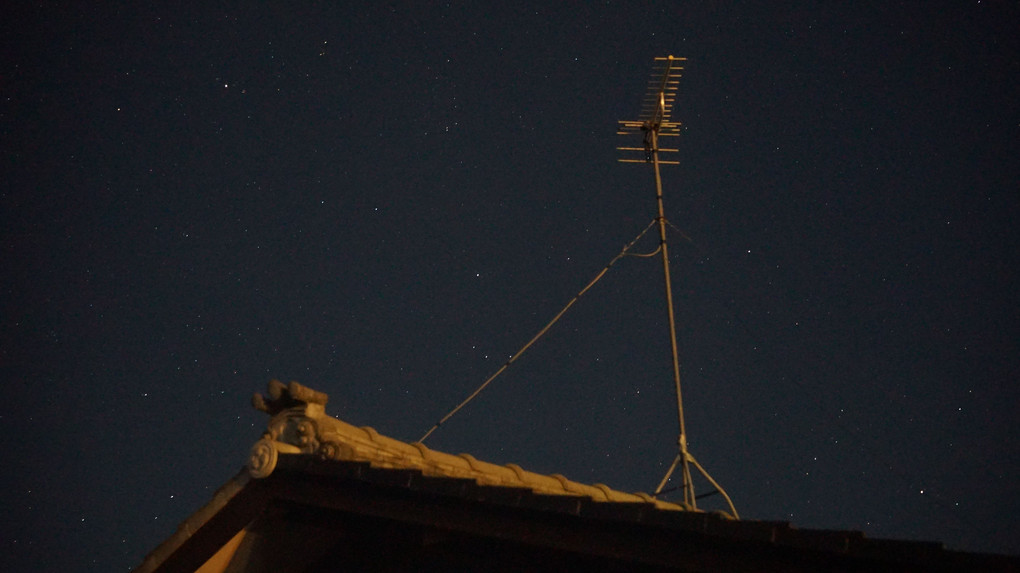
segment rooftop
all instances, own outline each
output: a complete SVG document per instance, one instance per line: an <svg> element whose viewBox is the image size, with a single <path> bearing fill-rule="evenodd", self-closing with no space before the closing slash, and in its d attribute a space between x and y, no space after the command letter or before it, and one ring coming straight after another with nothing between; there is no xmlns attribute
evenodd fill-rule
<svg viewBox="0 0 1020 573"><path fill-rule="evenodd" d="M756 570L1020 571L1020 558L946 551L940 543L868 539L858 531L797 530L790 523L734 519L726 513L698 511L642 493L625 493L601 484L584 485L559 475L536 474L513 464L499 465L483 462L467 454L452 455L383 436L370 427L356 427L324 413L328 396L299 384L272 381L267 396L255 394L253 405L271 415L266 432L253 446L247 466L217 491L211 501L181 524L175 534L153 551L136 571L326 571L344 563L391 570L435 568L441 564L501 570L543 569L597 565L602 570L632 570L636 567L675 571Z"/></svg>

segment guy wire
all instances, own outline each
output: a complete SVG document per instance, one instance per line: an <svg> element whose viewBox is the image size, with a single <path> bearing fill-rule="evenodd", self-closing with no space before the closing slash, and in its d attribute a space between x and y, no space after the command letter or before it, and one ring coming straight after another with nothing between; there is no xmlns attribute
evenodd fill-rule
<svg viewBox="0 0 1020 573"><path fill-rule="evenodd" d="M599 281L618 260L628 254L629 250L657 223L657 219L653 219L646 228L624 247L622 251L617 255L582 289L556 314L552 320L470 395L441 419L417 441L422 444L432 433L472 400L496 378L502 373L553 326L580 297Z"/></svg>

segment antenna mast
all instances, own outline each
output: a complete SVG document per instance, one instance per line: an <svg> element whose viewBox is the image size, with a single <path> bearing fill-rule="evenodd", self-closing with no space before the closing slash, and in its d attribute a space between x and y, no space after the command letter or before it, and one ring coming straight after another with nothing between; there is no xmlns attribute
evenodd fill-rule
<svg viewBox="0 0 1020 573"><path fill-rule="evenodd" d="M670 116L683 68L681 63L687 58L655 57L655 64L646 96L643 102L639 119L632 121L619 121L618 135L643 134L643 147L617 147L622 151L639 151L644 153L644 159L618 159L622 163L650 163L653 167L655 181L661 256L664 277L673 373L677 407L678 424L677 453L670 467L654 492L656 496L660 495L676 468L680 466L684 504L696 510L696 499L690 468L692 464L712 485L726 500L734 516L739 518L733 503L725 492L694 458L688 451L686 429L684 419L675 321L670 274L660 165L679 165L678 161L660 160L659 153L678 152L678 149L659 148L659 137L678 137L681 123L671 121Z"/></svg>

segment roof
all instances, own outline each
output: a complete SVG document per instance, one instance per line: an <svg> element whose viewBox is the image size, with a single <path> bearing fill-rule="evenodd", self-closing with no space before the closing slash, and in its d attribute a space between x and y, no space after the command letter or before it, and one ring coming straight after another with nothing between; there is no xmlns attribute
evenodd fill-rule
<svg viewBox="0 0 1020 573"><path fill-rule="evenodd" d="M799 530L784 522L736 520L725 514L696 511L643 494L617 491L601 484L585 485L560 476L531 473L513 464L503 466L482 462L467 454L451 455L383 436L368 427L357 427L325 414L326 395L293 382L287 385L271 381L268 396L255 395L254 406L272 415L265 433L253 446L248 466L218 490L211 501L179 526L178 531L150 554L136 571L247 571L258 560L255 570L322 571L363 558L362 568L419 569L441 563L462 568L493 567L493 556L502 556L500 570L547 569L596 564L602 570L631 570L638 568L685 571L722 570L896 570L954 571L961 570L1020 571L1020 558L946 551L939 543L868 539L858 531ZM462 561L468 546L485 561Z"/></svg>

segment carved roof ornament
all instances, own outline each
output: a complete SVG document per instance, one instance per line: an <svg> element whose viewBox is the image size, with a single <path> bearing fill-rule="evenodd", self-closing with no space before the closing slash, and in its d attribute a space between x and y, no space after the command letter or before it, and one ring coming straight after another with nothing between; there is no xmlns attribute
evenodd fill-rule
<svg viewBox="0 0 1020 573"><path fill-rule="evenodd" d="M646 493L628 493L612 489L602 484L590 485L572 481L559 474L546 475L529 472L514 464L498 465L478 460L468 454L454 455L432 450L420 443L407 443L381 435L370 427L357 427L325 414L324 407L328 399L327 395L294 382L287 384L274 380L269 383L268 398L256 393L252 405L272 416L262 437L252 448L248 464L248 474L255 478L265 478L275 470L280 455L310 455L326 460L367 462L377 468L415 470L426 476L470 479L480 485L529 489L538 494L586 497L595 501L647 503L664 510L693 510L689 505L658 500Z"/></svg>

